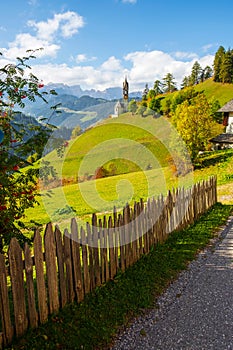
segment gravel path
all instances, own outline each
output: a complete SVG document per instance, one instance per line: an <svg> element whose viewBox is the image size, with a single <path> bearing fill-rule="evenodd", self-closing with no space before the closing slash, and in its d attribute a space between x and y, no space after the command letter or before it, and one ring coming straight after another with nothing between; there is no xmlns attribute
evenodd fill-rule
<svg viewBox="0 0 233 350"><path fill-rule="evenodd" d="M213 245L198 255L197 259L190 264L187 270L182 272L177 280L169 286L167 290L158 300L158 308L151 311L145 316L140 317L133 322L129 328L125 329L117 338L111 350L134 350L138 349L149 350L168 350L172 349L177 350L213 350L222 350L233 349L233 217L231 217L226 226L221 232L219 237Z"/></svg>

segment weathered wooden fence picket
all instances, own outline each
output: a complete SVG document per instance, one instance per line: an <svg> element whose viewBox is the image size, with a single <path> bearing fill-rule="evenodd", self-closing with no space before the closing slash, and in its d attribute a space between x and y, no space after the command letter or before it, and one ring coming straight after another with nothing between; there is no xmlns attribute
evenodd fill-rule
<svg viewBox="0 0 233 350"><path fill-rule="evenodd" d="M98 220L95 213L92 218L92 224L87 223L85 227L78 228L75 218L71 220L71 234L66 229L63 235L58 227L53 228L51 223L47 224L43 238L38 230L35 231L33 247L33 257L31 248L26 243L23 251L16 239L12 238L8 252L8 265L4 256L0 254L0 348L11 343L13 336L19 337L23 335L29 327L34 328L47 321L49 315L55 313L69 303L82 301L85 295L98 286L113 278L119 270L123 271L138 260L142 254L147 254L157 242L163 242L172 231L181 229L194 222L198 217L209 209L217 201L216 186L216 178L212 177L207 180L196 184L190 189L177 189L169 192L165 199L162 195L157 199L149 199L146 204L141 201L134 204L133 209L126 205L121 214L114 210L113 214Z"/></svg>

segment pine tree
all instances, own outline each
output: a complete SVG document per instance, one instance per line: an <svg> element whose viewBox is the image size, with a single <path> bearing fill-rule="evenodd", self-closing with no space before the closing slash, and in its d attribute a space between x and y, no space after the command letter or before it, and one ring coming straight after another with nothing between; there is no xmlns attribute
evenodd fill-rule
<svg viewBox="0 0 233 350"><path fill-rule="evenodd" d="M211 76L212 78L213 73L213 69L209 66L207 66L203 69L202 74L202 79L200 80L204 81L210 78Z"/></svg>
<svg viewBox="0 0 233 350"><path fill-rule="evenodd" d="M233 58L232 51L229 49L225 54L222 62L221 65L220 74L219 72L220 81L224 83L232 83L233 81Z"/></svg>
<svg viewBox="0 0 233 350"><path fill-rule="evenodd" d="M216 82L221 82L220 74L221 68L222 63L225 55L225 50L223 46L220 46L215 55L214 62L214 76L213 80Z"/></svg>
<svg viewBox="0 0 233 350"><path fill-rule="evenodd" d="M155 92L156 95L162 94L163 92L162 87L162 83L158 80L157 79L154 83L154 87L153 88Z"/></svg>
<svg viewBox="0 0 233 350"><path fill-rule="evenodd" d="M149 88L147 83L145 86L145 88L142 95L142 100L145 101L147 100L147 96L149 92Z"/></svg>
<svg viewBox="0 0 233 350"><path fill-rule="evenodd" d="M190 77L189 76L185 76L182 81L181 85L181 89L183 89L190 86L191 85L190 82Z"/></svg>
<svg viewBox="0 0 233 350"><path fill-rule="evenodd" d="M163 79L163 83L165 93L166 92L173 92L177 90L176 85L176 81L175 83L174 78L172 74L171 73L167 73L167 74Z"/></svg>
<svg viewBox="0 0 233 350"><path fill-rule="evenodd" d="M199 84L199 83L201 79L202 68L198 61L194 61L196 62L194 63L192 68L190 80L191 80L191 85L194 85Z"/></svg>

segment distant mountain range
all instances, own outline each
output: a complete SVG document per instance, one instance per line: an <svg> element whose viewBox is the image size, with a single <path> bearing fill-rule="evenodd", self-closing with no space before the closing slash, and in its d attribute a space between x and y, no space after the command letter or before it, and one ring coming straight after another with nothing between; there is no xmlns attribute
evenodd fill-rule
<svg viewBox="0 0 233 350"><path fill-rule="evenodd" d="M65 84L59 83L61 84L55 84L49 83L51 84L46 85L46 90L50 90L54 89L58 94L62 94L77 96L75 97L87 96L87 95L94 98L102 98L106 100L113 100L122 98L122 88L120 87L111 87L106 89L102 91L93 89L89 90L84 90L79 86L81 85L76 85L70 86ZM130 92L129 95L130 98L141 98L142 96L142 92L140 91L136 91L134 92Z"/></svg>
<svg viewBox="0 0 233 350"><path fill-rule="evenodd" d="M114 108L116 101L111 101L103 99L90 97L91 96L83 96L79 98L72 95L59 94L56 96L53 95L47 98L48 103L44 103L43 101L39 100L32 102L28 101L25 106L22 112L27 115L33 117L38 120L42 118L46 118L50 123L58 127L63 127L67 128L72 129L79 124L83 131L87 128L95 124L99 121L106 118L110 115L114 113ZM58 105L57 109L58 113L54 112L50 107Z"/></svg>
<svg viewBox="0 0 233 350"><path fill-rule="evenodd" d="M83 131L89 127L94 125L101 120L106 119L109 115L114 114L114 107L117 101L122 98L122 88L110 88L103 91L89 90L82 90L79 85L74 86L70 86L63 84L50 84L45 86L45 91L55 90L58 95L49 95L46 97L48 104L39 99L34 102L26 101L25 107L20 111L26 115L31 116L38 120L42 117L48 119L50 123L60 128L65 128L72 129L76 126L79 125ZM140 98L140 92L135 92L130 95L130 98ZM60 105L57 109L60 113L55 113L51 110L51 106Z"/></svg>

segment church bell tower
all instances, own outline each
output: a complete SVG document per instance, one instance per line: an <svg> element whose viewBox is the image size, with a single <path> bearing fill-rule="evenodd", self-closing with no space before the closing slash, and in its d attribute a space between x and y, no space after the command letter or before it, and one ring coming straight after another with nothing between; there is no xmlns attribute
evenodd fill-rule
<svg viewBox="0 0 233 350"><path fill-rule="evenodd" d="M129 85L127 79L127 77L125 77L125 79L123 83L123 98L124 102L128 102L129 92Z"/></svg>

